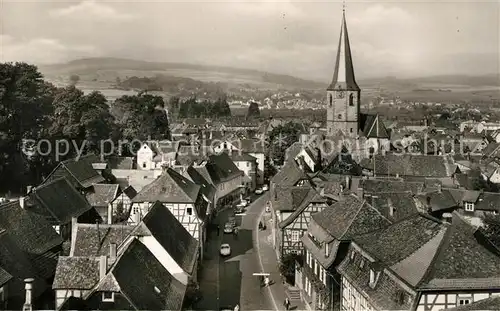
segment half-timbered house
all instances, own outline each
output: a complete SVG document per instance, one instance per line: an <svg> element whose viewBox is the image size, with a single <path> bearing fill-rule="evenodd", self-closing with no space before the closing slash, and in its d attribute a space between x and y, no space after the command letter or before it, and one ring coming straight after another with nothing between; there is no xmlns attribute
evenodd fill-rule
<svg viewBox="0 0 500 311"><path fill-rule="evenodd" d="M56 309L59 310L68 305L70 301L72 306L76 305L89 310L181 310L186 292L187 287L176 279L162 264L155 256L152 251L137 238L132 238L118 248L112 247L108 256L88 257L60 257L58 268L53 287L56 293Z"/></svg>
<svg viewBox="0 0 500 311"><path fill-rule="evenodd" d="M279 240L279 247L281 256L290 253L302 254L303 250L301 239L303 235L306 231L312 214L322 211L326 207L333 202L333 200L322 196L320 193L313 188L309 188L303 200L296 207L291 214L284 213L280 213L278 219L279 223L278 226L280 230L280 234L278 234Z"/></svg>
<svg viewBox="0 0 500 311"><path fill-rule="evenodd" d="M77 190L87 192L92 185L105 182L106 178L101 175L93 166L94 163L101 163L102 161L95 155L88 155L80 157L67 160L59 163L43 182L43 185L61 177L65 177Z"/></svg>
<svg viewBox="0 0 500 311"><path fill-rule="evenodd" d="M342 260L346 253L346 249L353 237L385 227L390 225L390 221L380 214L379 211L353 194L340 196L339 201L317 213L311 216L307 232L301 239L305 250L305 259L303 265L297 264L295 282L301 291L302 298L306 305L314 310L323 309L332 309L340 300L340 277L336 271L336 267Z"/></svg>
<svg viewBox="0 0 500 311"><path fill-rule="evenodd" d="M51 283L54 276L58 257L62 251L63 240L43 217L22 208L17 200L4 204L0 204L0 266L13 277L9 283L8 304L8 309L16 309L21 308L25 296L24 285L24 279L29 278L34 278L34 284L33 301L39 303L38 299L48 287L47 285ZM35 305L41 309L50 309L45 305L39 304Z"/></svg>
<svg viewBox="0 0 500 311"><path fill-rule="evenodd" d="M97 211L93 208L82 194L78 192L74 186L64 177L61 177L50 181L32 189L26 199L22 198L23 207L33 213L43 216L54 228L61 236L65 240L70 240L72 218L77 218L79 222L86 223L92 223L101 222L102 219Z"/></svg>
<svg viewBox="0 0 500 311"><path fill-rule="evenodd" d="M483 236L481 232L464 221L458 214L454 212L452 223L448 224L423 214L416 214L383 229L354 237L347 254L336 270L341 274L342 294L341 302L342 310L397 310L436 311L462 306L494 296L500 296L500 255L498 250Z"/></svg>
<svg viewBox="0 0 500 311"><path fill-rule="evenodd" d="M153 182L142 189L132 200L132 211L130 214L129 222L133 224L138 224L147 214L153 204L157 201L165 205L176 218L186 229L192 236L200 242L201 254L203 253L203 244L206 239L206 214L209 201L200 190L200 186L178 173L171 168L167 168L163 174Z"/></svg>

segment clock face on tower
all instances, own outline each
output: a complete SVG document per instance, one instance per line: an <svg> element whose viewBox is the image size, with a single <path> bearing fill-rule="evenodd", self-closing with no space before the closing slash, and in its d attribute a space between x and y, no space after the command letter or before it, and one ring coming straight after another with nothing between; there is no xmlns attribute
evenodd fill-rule
<svg viewBox="0 0 500 311"><path fill-rule="evenodd" d="M344 98L345 94L344 95L344 91L340 90L338 91L337 92L337 98L341 98L340 99Z"/></svg>

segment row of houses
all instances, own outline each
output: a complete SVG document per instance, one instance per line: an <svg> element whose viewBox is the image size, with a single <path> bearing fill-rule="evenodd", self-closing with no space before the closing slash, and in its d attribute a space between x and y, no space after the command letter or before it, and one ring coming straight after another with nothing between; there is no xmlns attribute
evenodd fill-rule
<svg viewBox="0 0 500 311"><path fill-rule="evenodd" d="M287 288L289 297L299 297L310 310L439 310L457 308L467 310L465 305L487 307L494 311L500 307L500 250L490 242L481 229L484 217L500 214L500 193L467 188L460 180L469 172L459 165L452 155L405 155L395 154L375 155L358 163L346 154L331 157L325 162L317 152L299 144L290 149L286 164L272 180L270 190L273 222L272 235L273 245L279 258L297 253L294 285ZM344 170L348 166L358 166L357 174Z"/></svg>
<svg viewBox="0 0 500 311"><path fill-rule="evenodd" d="M212 216L221 208L243 198L245 187L245 172L238 169L228 152L209 155L204 162L187 166L165 167L160 171L137 170L132 166L136 159L124 158L101 159L93 154L61 162L40 185L31 187L17 200L0 205L0 299L3 309L20 309L23 305L27 308L67 310L114 309L135 310L152 309L180 310L196 286L198 265L203 257L208 225Z"/></svg>

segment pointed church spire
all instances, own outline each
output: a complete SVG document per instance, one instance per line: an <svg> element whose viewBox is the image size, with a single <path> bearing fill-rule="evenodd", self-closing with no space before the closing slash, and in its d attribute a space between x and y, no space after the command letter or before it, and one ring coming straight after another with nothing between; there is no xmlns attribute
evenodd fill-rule
<svg viewBox="0 0 500 311"><path fill-rule="evenodd" d="M355 78L349 39L348 35L347 26L345 15L345 2L343 2L343 13L340 36L332 82L328 88L328 90L338 90L336 89L359 91L360 89L356 82Z"/></svg>

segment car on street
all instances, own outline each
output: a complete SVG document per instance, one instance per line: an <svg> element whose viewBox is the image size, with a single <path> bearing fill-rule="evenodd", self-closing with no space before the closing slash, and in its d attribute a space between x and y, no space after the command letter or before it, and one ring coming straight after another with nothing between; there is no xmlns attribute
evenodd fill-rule
<svg viewBox="0 0 500 311"><path fill-rule="evenodd" d="M236 206L235 208L235 212L236 214L240 214L244 212L245 210L246 209L242 206Z"/></svg>
<svg viewBox="0 0 500 311"><path fill-rule="evenodd" d="M236 205L236 207L244 207L248 206L248 202L246 200L242 200L241 202Z"/></svg>
<svg viewBox="0 0 500 311"><path fill-rule="evenodd" d="M262 189L264 192L269 190L268 185L266 184L264 185L263 185Z"/></svg>
<svg viewBox="0 0 500 311"><path fill-rule="evenodd" d="M254 193L259 195L263 193L264 191L263 190L259 188L260 189L256 189L255 191L256 192Z"/></svg>
<svg viewBox="0 0 500 311"><path fill-rule="evenodd" d="M234 225L230 223L226 223L224 227L224 233L233 233L234 227Z"/></svg>
<svg viewBox="0 0 500 311"><path fill-rule="evenodd" d="M231 253L231 249L229 244L222 244L220 248L220 255L223 256L229 256Z"/></svg>

